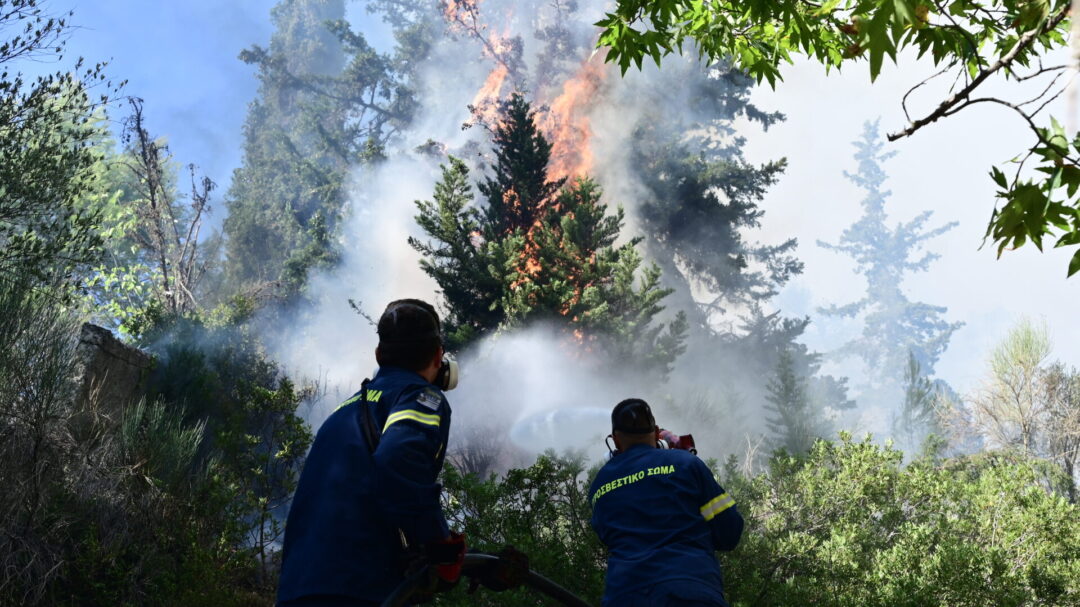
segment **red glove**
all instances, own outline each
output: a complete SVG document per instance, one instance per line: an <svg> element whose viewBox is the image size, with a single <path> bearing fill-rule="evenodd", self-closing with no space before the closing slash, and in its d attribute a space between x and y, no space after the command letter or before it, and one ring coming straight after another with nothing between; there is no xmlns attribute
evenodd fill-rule
<svg viewBox="0 0 1080 607"><path fill-rule="evenodd" d="M433 565L438 576L444 584L440 583L440 591L448 590L454 586L460 577L466 549L465 535L463 533L451 532L450 536L442 540L428 544L426 548L428 562Z"/></svg>

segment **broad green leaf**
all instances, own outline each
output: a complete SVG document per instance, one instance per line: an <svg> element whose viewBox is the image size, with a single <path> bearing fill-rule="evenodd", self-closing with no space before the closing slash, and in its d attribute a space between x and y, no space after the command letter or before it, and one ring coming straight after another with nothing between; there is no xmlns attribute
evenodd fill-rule
<svg viewBox="0 0 1080 607"><path fill-rule="evenodd" d="M1080 249L1074 253L1074 254L1070 261L1068 270L1067 277L1071 277L1079 271L1080 271Z"/></svg>
<svg viewBox="0 0 1080 607"><path fill-rule="evenodd" d="M892 15L892 3L885 3L878 6L874 15L866 24L867 30L865 34L866 44L869 54L871 81L875 81L880 72L885 54L892 54L894 50L889 31L889 25Z"/></svg>
<svg viewBox="0 0 1080 607"><path fill-rule="evenodd" d="M1049 183L1048 191L1051 192L1057 189L1061 186L1062 182L1063 170L1063 166L1059 166L1054 170Z"/></svg>
<svg viewBox="0 0 1080 607"><path fill-rule="evenodd" d="M1007 188L1007 179L1003 172L997 167L992 167L991 172L992 178L998 186L1004 189Z"/></svg>
<svg viewBox="0 0 1080 607"><path fill-rule="evenodd" d="M894 0L893 3L894 10L901 23L905 24L915 22L915 3L908 0Z"/></svg>

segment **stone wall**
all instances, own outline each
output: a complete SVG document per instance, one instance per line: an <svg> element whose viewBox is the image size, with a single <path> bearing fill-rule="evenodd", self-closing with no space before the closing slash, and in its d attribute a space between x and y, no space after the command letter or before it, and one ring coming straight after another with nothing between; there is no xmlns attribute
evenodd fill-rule
<svg viewBox="0 0 1080 607"><path fill-rule="evenodd" d="M144 394L146 380L154 362L152 356L141 350L123 343L107 329L86 322L81 329L76 354L75 376L76 384L75 405L77 411L95 410L104 413L115 413L128 404L140 398Z"/></svg>

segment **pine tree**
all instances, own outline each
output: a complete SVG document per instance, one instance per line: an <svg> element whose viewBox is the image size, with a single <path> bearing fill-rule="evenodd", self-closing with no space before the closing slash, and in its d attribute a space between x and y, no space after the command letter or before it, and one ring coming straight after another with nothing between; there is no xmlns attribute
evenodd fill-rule
<svg viewBox="0 0 1080 607"><path fill-rule="evenodd" d="M821 410L809 396L805 380L795 370L791 352L785 349L779 355L774 377L768 382L767 411L766 425L771 434L770 441L774 449L782 448L793 454L806 454L817 439L826 437L829 432L829 428Z"/></svg>
<svg viewBox="0 0 1080 607"><path fill-rule="evenodd" d="M893 420L893 435L905 441L905 447L910 451L918 447L920 442L931 434L940 432L935 408L939 389L932 380L923 373L920 365L913 353L909 352L908 362L904 376L904 400L899 415Z"/></svg>
<svg viewBox="0 0 1080 607"><path fill-rule="evenodd" d="M652 323L653 318L664 309L660 302L672 291L660 287L661 272L654 263L642 268L643 259L636 248L642 238L637 237L620 246L614 246L624 224L624 210L620 207L610 216L601 200L601 188L589 178L581 178L561 190L551 211L542 215L538 227L527 236L520 236L506 240L509 249L505 258L511 259L522 254L534 255L535 264L517 264L508 276L512 288L505 292L500 304L509 321L518 322L544 316L570 320L580 340L599 344L618 361L640 361L642 367L656 367L667 373L671 364L684 350L682 343L686 330L685 314L681 313L667 326Z"/></svg>
<svg viewBox="0 0 1080 607"><path fill-rule="evenodd" d="M548 181L546 168L550 159L551 145L538 130L531 106L520 94L514 94L501 106L503 121L495 128L493 139L495 158L492 177L479 184L479 190L486 198L487 204L484 210L486 239L493 240L517 231L524 232L530 230L553 203L558 192L567 180Z"/></svg>
<svg viewBox="0 0 1080 607"><path fill-rule="evenodd" d="M546 179L551 144L537 131L530 105L516 94L504 106L503 120L494 133L496 164L492 176L478 186L488 202L481 208L472 206L472 194L465 163L452 157L437 185L433 201L418 201L418 224L431 239L426 243L414 238L409 243L423 255L422 267L441 287L452 345L459 347L495 328L542 319L560 323L586 346L599 345L619 357L664 369L681 353L687 323L681 314L666 326L653 321L663 309L659 302L671 292L660 287L660 268L643 266L636 239L618 247L614 246L625 219L621 208L609 216L596 183L584 178L570 184Z"/></svg>
<svg viewBox="0 0 1080 607"><path fill-rule="evenodd" d="M340 208L340 185L347 164L326 143L329 138L340 138L345 121L344 110L309 88L301 86L298 77L316 74L329 77L344 68L343 46L325 27L325 21L344 18L344 0L282 0L271 10L276 30L267 49L255 46L241 53L241 59L258 67L259 97L252 102L244 128L244 154L242 166L235 171L227 197L229 213L223 224L226 241L226 281L234 285L278 282L287 259L307 244L307 223L321 208L337 213Z"/></svg>
<svg viewBox="0 0 1080 607"><path fill-rule="evenodd" d="M877 123L866 122L861 140L855 142L858 173L845 173L848 179L867 193L861 202L863 216L844 231L837 245L818 242L819 246L846 254L856 262L857 271L865 277L867 285L864 297L856 302L822 309L821 313L827 316L851 317L862 316L863 334L843 345L836 354L843 356L859 356L868 366L872 390L896 393L902 384L910 353L926 375L932 375L935 363L946 348L951 334L964 323L950 323L943 319L947 308L909 300L903 290L903 280L908 273L925 271L938 255L930 252L916 257L922 243L943 233L955 226L954 222L932 229L923 228L933 212L927 210L908 222L889 227L886 223L885 203L891 192L882 189L886 176L880 164L893 156L892 152L884 153Z"/></svg>
<svg viewBox="0 0 1080 607"><path fill-rule="evenodd" d="M418 223L433 240L426 244L411 238L410 242L425 258L420 264L440 285L448 312L447 321L451 345L459 347L503 324L510 317L503 308L504 290L519 287L527 276L538 269L536 233L542 215L553 207L558 192L566 180L548 181L546 168L550 158L551 145L537 129L534 112L521 95L515 94L501 105L502 120L493 131L494 162L493 175L480 183L478 188L487 201L481 208L468 206L473 198L466 165L452 158L443 171L443 179L436 187L436 200L432 203L418 202Z"/></svg>
<svg viewBox="0 0 1080 607"><path fill-rule="evenodd" d="M485 218L479 209L472 205L474 196L470 185L468 167L459 159L451 156L447 165L442 166L442 177L435 187L434 201L416 201L419 213L416 217L419 227L432 238L426 243L411 237L409 243L422 255L421 267L440 287L446 312L444 319L449 347L459 349L477 336L497 327L504 317L498 305L502 290L501 269L506 263L496 258L500 251L496 241L485 240L482 235Z"/></svg>
<svg viewBox="0 0 1080 607"><path fill-rule="evenodd" d="M425 54L427 37L423 27L410 28L393 56L377 52L345 22L345 0L281 0L272 11L276 29L268 49L255 46L242 52L240 59L257 67L261 84L258 99L251 104L244 130L244 157L242 166L235 171L228 195L229 215L225 220L226 260L225 285L238 286L278 285L277 293L290 296L301 291L310 267L334 262L333 239L322 236L336 234L345 202L344 183L352 167L381 160L388 142L412 120L418 105L408 81Z"/></svg>
<svg viewBox="0 0 1080 607"><path fill-rule="evenodd" d="M708 292L708 299L694 300L691 305L679 304L691 311L691 322L705 332L715 332L716 322L733 309L767 301L793 276L802 272L802 263L792 255L797 242L793 238L774 245L765 245L748 240L749 231L759 227L764 212L758 205L769 187L777 182L787 165L784 159L756 166L748 163L742 155L743 138L736 136L732 124L739 117L767 128L783 118L783 114L763 112L748 101L752 83L740 74L719 68L705 72L693 66L682 76L690 98L695 99L695 112L666 112L662 106L646 112L635 133L632 162L645 187L646 197L639 214L649 258L657 260L664 272L665 282L687 297L692 292Z"/></svg>
<svg viewBox="0 0 1080 607"><path fill-rule="evenodd" d="M807 394L816 405L837 411L854 408L855 403L848 398L847 378L820 374L823 354L811 350L805 345L797 341L810 322L808 318L795 318L783 317L779 311L766 314L759 305L753 304L741 320L733 335L724 336L721 342L730 346L727 353L718 363L727 368L737 369L756 377L766 377L774 374L779 364L780 357L785 354L790 357L792 370L796 377L805 382Z"/></svg>
<svg viewBox="0 0 1080 607"><path fill-rule="evenodd" d="M742 151L744 140L732 125L740 119L766 128L784 119L781 113L763 111L749 101L752 82L740 74L717 65L706 71L689 62L672 77L693 112L666 112L667 99L657 98L654 104L635 100L634 107L647 107L636 124L630 159L645 195L636 215L645 238L642 244L648 258L657 262L663 271L662 286L675 289L670 304L686 311L693 335L682 363L688 372L708 375L716 366L743 377L767 377L775 371L781 350L790 349L797 374L805 379L812 394L834 409L851 407L844 380L820 375L818 357L796 342L807 325L807 320L762 313L762 307L793 277L802 272L802 263L794 256L795 239L766 244L752 240L753 229L759 228L766 213L759 205L769 188L779 180L787 164L784 159L757 165L747 162ZM763 383L742 387L741 398L762 407L767 394Z"/></svg>

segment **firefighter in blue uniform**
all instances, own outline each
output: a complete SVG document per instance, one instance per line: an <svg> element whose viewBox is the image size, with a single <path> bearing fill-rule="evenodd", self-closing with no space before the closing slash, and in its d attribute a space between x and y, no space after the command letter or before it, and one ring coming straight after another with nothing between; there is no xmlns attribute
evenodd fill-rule
<svg viewBox="0 0 1080 607"><path fill-rule="evenodd" d="M658 427L647 403L639 399L627 399L617 404L612 413L612 435L617 451L598 473L589 491L593 510L591 524L609 551L604 606L633 607L727 607L722 591L722 577L715 550L729 551L735 548L741 536L744 522L732 499L717 482L709 468L690 451L657 448Z"/></svg>
<svg viewBox="0 0 1080 607"><path fill-rule="evenodd" d="M464 536L450 532L439 503L441 486L435 481L444 461L452 411L442 391L456 385L456 365L444 359L439 320L433 306L419 300L397 300L389 305L378 322L377 374L322 423L306 460L287 520L278 593L279 607L358 606L379 605L403 580L410 569L425 564L435 565L441 590L457 582L465 549Z"/></svg>

